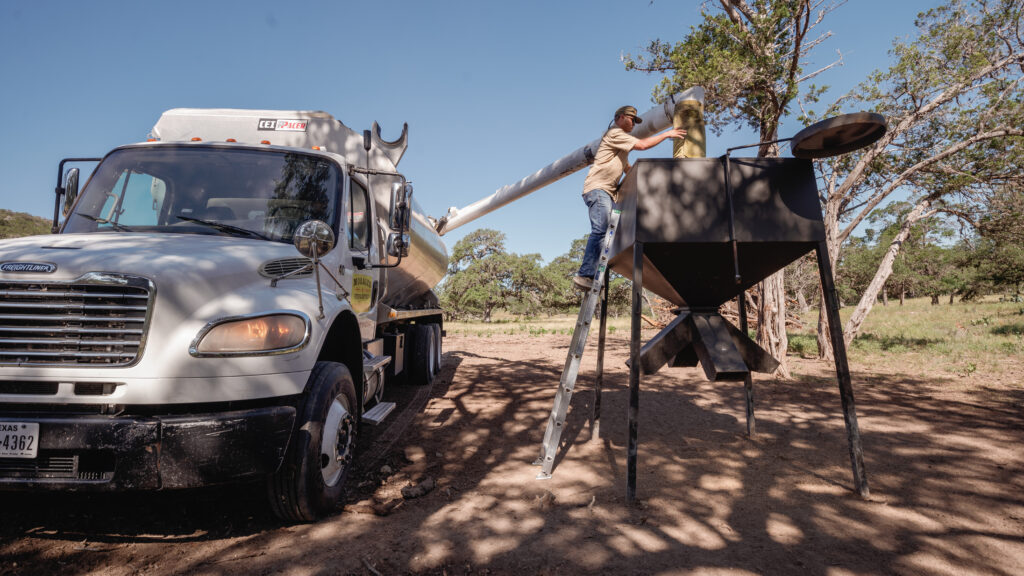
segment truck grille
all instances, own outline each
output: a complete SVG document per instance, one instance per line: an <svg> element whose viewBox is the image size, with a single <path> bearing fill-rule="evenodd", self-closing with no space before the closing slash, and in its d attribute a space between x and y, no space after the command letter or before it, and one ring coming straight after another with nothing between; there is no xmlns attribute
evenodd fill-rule
<svg viewBox="0 0 1024 576"><path fill-rule="evenodd" d="M147 279L106 274L90 274L70 283L0 282L0 365L78 365L117 366L128 365L137 360L143 348L154 287Z"/></svg>

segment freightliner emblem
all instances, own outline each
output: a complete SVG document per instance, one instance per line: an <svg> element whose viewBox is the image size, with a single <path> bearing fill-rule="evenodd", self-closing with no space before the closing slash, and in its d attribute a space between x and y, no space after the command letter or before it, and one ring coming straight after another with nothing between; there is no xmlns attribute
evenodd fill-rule
<svg viewBox="0 0 1024 576"><path fill-rule="evenodd" d="M5 262L0 265L0 272L29 273L52 273L57 269L56 265L49 263L21 262Z"/></svg>

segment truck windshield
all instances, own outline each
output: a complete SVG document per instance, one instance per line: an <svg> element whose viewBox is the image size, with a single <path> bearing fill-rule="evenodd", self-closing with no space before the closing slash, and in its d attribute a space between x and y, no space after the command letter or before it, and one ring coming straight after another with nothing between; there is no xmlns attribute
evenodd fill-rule
<svg viewBox="0 0 1024 576"><path fill-rule="evenodd" d="M290 242L295 228L304 221L312 219L323 220L336 229L336 198L340 192L339 167L325 159L300 153L208 147L155 146L146 148L127 148L113 152L100 164L84 189L65 227L64 232L133 231L177 233L224 234Z"/></svg>

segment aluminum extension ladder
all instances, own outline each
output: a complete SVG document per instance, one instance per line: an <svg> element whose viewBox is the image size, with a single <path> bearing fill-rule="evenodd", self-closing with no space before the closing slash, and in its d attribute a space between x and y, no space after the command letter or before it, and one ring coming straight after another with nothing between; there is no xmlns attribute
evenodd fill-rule
<svg viewBox="0 0 1024 576"><path fill-rule="evenodd" d="M582 355L589 333L595 311L606 277L606 272L612 244L621 213L619 209L613 209L609 219L609 223L602 247L596 276L582 303L565 364L548 421L539 457L533 464L543 466L536 479L551 479L556 455L572 395L578 376Z"/></svg>

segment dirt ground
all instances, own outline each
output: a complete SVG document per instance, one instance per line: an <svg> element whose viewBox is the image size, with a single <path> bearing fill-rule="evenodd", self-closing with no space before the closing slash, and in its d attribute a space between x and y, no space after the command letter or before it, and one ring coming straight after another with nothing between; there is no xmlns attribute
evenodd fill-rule
<svg viewBox="0 0 1024 576"><path fill-rule="evenodd" d="M443 369L432 388L401 391L403 408L384 428L366 430L345 509L316 524L287 526L271 518L258 486L154 494L46 496L0 493L0 574L208 575L447 574L804 574L838 576L853 574L1022 574L1024 555L1024 360L1013 357L997 379L978 371L966 379L937 374L876 373L868 366L851 366L871 497L865 501L854 493L838 390L829 365L791 357L795 380L782 383L755 377L757 434L746 437L742 383L707 383L698 369L668 368L643 379L640 399L638 504L625 505L628 340L620 334L610 336L600 424L589 422L594 400L595 347L587 349L553 478L539 481L534 466L569 343L567 335L447 337ZM436 486L420 498L402 499L401 488L425 482Z"/></svg>

